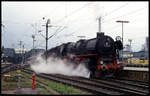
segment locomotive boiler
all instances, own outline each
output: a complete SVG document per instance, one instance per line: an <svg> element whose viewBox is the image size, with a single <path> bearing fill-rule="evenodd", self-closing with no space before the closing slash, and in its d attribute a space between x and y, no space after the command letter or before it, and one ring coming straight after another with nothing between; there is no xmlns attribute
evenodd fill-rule
<svg viewBox="0 0 150 96"><path fill-rule="evenodd" d="M119 51L123 49L123 46L121 40L117 37L115 41L109 36L105 35L103 34L105 33L97 33L97 37L96 38L88 39L89 40L82 39L76 42L69 42L53 48L49 50L48 51L48 57L52 56L55 57L59 57L63 59L65 59L71 62L73 62L74 65L78 66L78 64L85 64L85 65L90 71L90 76L93 77L101 77L112 76L122 68L121 64L119 62ZM44 54L43 56L45 56Z"/></svg>

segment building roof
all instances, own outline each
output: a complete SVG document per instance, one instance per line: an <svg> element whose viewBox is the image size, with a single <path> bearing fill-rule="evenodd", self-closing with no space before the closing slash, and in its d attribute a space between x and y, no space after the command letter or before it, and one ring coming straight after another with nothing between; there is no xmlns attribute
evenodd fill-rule
<svg viewBox="0 0 150 96"><path fill-rule="evenodd" d="M11 56L11 57L14 56L15 52L16 51L12 48L4 48L3 52L4 56L3 54L4 57Z"/></svg>
<svg viewBox="0 0 150 96"><path fill-rule="evenodd" d="M28 49L24 49L24 52L23 50L19 48L16 48L14 49L16 54L28 52L29 50Z"/></svg>

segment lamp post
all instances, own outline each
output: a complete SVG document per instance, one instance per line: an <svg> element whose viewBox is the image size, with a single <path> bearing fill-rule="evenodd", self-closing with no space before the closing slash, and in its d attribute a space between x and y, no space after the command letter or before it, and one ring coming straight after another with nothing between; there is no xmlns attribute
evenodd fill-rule
<svg viewBox="0 0 150 96"><path fill-rule="evenodd" d="M122 45L123 43L123 34L124 36L123 31L123 23L129 23L129 21L123 21L119 20L115 22L120 23L122 23ZM123 49L122 51L122 62L123 60ZM124 46L123 47L124 49Z"/></svg>
<svg viewBox="0 0 150 96"><path fill-rule="evenodd" d="M128 39L128 40L130 43L130 65L131 63L131 51L132 53L131 49L131 45L132 39Z"/></svg>

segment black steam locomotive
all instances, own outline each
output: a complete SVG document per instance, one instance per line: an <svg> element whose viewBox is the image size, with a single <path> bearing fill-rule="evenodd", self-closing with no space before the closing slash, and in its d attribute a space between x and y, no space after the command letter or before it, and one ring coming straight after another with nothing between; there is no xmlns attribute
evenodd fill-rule
<svg viewBox="0 0 150 96"><path fill-rule="evenodd" d="M122 66L120 65L119 60L119 50L122 50L123 48L122 42L121 42L118 37L115 42L110 36L104 35L104 33L97 33L97 37L92 39L87 40L83 39L80 40L75 43L73 42L66 43L56 47L49 50L48 51L48 57L52 56L55 57L59 57L63 59L67 59L69 61L74 62L75 65L81 64L85 64L86 66L90 71L90 76L95 77L100 77L107 76L111 75L115 73L119 70L120 70ZM46 54L45 52L44 54Z"/></svg>

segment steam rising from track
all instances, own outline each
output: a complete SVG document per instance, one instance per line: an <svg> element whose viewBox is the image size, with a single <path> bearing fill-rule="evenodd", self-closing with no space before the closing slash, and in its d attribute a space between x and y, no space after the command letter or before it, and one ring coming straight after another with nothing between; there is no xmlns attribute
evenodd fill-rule
<svg viewBox="0 0 150 96"><path fill-rule="evenodd" d="M65 61L67 60L63 60L59 58L57 58L49 57L47 61L49 62L46 64L44 59L41 58L40 54L37 56L36 57L35 62L30 65L31 69L37 73L43 73L56 74L60 74L72 76L79 76L89 78L89 71L85 66L84 64L79 64L78 66L74 66L76 65L69 62Z"/></svg>

